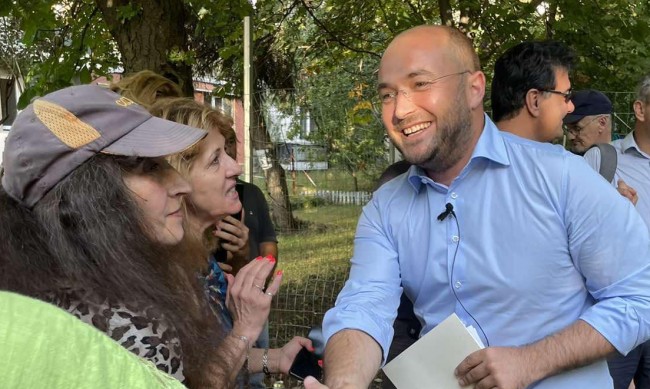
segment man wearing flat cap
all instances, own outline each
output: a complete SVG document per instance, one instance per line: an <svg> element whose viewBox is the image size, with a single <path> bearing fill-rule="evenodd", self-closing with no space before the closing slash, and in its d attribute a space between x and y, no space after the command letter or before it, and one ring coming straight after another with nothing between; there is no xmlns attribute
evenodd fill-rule
<svg viewBox="0 0 650 389"><path fill-rule="evenodd" d="M594 90L583 90L575 93L572 99L574 110L563 119L564 123L567 129L567 135L569 143L569 148L573 153L583 155L592 145L600 143L609 143L611 139L612 119L611 121L612 104L608 97L601 92Z"/></svg>

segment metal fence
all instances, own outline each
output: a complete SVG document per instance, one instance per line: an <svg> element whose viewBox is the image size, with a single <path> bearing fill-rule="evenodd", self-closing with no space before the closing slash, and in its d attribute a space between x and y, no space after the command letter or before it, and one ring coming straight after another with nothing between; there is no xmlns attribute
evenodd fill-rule
<svg viewBox="0 0 650 389"><path fill-rule="evenodd" d="M270 347L274 348L281 347L295 336L306 336L310 328L315 325L320 325L327 310L332 307L349 274L349 265L341 266L332 265L310 268L310 274L300 280L289 280L283 284L274 300L269 318ZM277 375L269 378L267 382L270 389L275 381L282 380L286 388L301 388L300 383L295 379L284 376ZM374 389L380 389L385 378L382 372L379 372L371 386Z"/></svg>
<svg viewBox="0 0 650 389"><path fill-rule="evenodd" d="M295 336L306 336L311 327L322 323L325 312L334 305L338 293L341 289L349 272L349 266L320 266L309 269L309 275L300 280L286 280L274 300L269 319L269 333L271 341L271 347L281 347ZM299 382L290 377L274 376L268 384L272 384L276 380L282 380L286 388L295 388L300 387Z"/></svg>

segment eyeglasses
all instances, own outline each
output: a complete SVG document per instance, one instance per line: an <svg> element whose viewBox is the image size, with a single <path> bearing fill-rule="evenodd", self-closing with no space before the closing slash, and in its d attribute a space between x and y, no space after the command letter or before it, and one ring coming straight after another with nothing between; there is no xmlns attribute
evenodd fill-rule
<svg viewBox="0 0 650 389"><path fill-rule="evenodd" d="M546 92L563 96L565 100L565 103L569 103L573 96L573 90L569 90L565 92L563 92L556 90L543 89L539 89L540 92Z"/></svg>
<svg viewBox="0 0 650 389"><path fill-rule="evenodd" d="M459 75L470 73L469 69L464 71L445 75L429 80L414 80L412 87L405 89L400 89L396 91L387 91L388 88L379 87L379 97L382 104L387 105L395 103L398 94L402 93L402 95L410 100L412 96L416 96L417 94L429 91L434 84L446 78Z"/></svg>
<svg viewBox="0 0 650 389"><path fill-rule="evenodd" d="M582 125L579 125L578 122L570 124L566 124L565 126L565 130L569 133L576 135L582 131L586 128L592 123L596 120L600 118L600 114Z"/></svg>

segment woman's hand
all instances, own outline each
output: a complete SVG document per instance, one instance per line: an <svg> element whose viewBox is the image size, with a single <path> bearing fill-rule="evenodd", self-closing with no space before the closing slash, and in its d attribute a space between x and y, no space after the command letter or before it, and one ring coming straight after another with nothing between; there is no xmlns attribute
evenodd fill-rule
<svg viewBox="0 0 650 389"><path fill-rule="evenodd" d="M310 377L306 377L303 383L305 387L305 389L328 389L330 388L326 386L317 381L314 377L308 376Z"/></svg>
<svg viewBox="0 0 650 389"><path fill-rule="evenodd" d="M288 374L290 368L297 355L303 347L313 352L314 348L312 347L312 343L310 339L296 336L286 344L279 350L278 357L278 371L284 374Z"/></svg>
<svg viewBox="0 0 650 389"><path fill-rule="evenodd" d="M226 305L233 318L233 332L238 335L246 336L251 344L257 339L268 317L273 296L278 292L282 277L282 271L277 272L268 288L264 289L265 282L275 264L275 259L269 256L264 258L258 257L242 268L236 276L225 274L228 284L226 300Z"/></svg>
<svg viewBox="0 0 650 389"><path fill-rule="evenodd" d="M221 270L225 273L232 273L233 271L233 267L223 262L218 262L218 265Z"/></svg>
<svg viewBox="0 0 650 389"><path fill-rule="evenodd" d="M213 233L215 237L219 238L221 247L226 250L229 254L228 262L233 264L235 273L249 261L250 250L249 249L249 230L244 221L245 214L242 210L242 214L241 221L232 216L227 216L216 224L215 229Z"/></svg>

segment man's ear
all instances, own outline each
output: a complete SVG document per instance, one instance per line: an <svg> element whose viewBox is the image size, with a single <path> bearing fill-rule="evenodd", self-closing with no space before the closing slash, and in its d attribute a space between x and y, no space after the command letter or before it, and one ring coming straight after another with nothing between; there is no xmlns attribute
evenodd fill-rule
<svg viewBox="0 0 650 389"><path fill-rule="evenodd" d="M530 115L536 118L540 116L539 101L541 94L537 89L531 89L527 91L525 97L524 106L528 111Z"/></svg>
<svg viewBox="0 0 650 389"><path fill-rule="evenodd" d="M640 121L641 122L645 122L646 120L645 116L647 113L645 109L645 104L639 100L635 100L634 104L633 102L633 107L635 115L636 120Z"/></svg>
<svg viewBox="0 0 650 389"><path fill-rule="evenodd" d="M475 109L483 106L483 101L485 93L485 88L486 82L484 73L481 71L477 71L469 74L467 79L469 87L468 90L468 102L471 109Z"/></svg>
<svg viewBox="0 0 650 389"><path fill-rule="evenodd" d="M606 129L608 120L606 116L602 115L600 115L595 119L597 123L596 123L598 127L598 132L601 133Z"/></svg>

